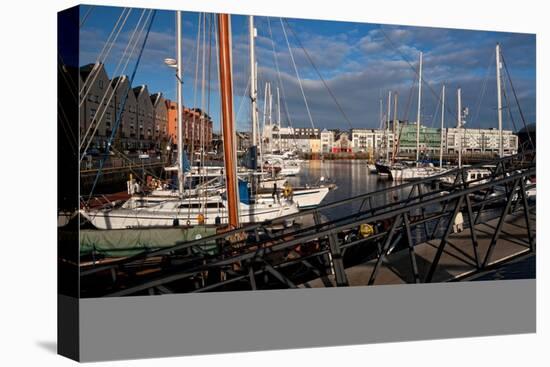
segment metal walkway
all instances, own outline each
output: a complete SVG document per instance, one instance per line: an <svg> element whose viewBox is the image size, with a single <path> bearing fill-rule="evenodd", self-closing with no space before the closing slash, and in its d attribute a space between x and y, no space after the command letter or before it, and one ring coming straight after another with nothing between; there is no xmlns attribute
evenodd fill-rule
<svg viewBox="0 0 550 367"><path fill-rule="evenodd" d="M495 160L491 166L478 165L456 169L422 180L368 193L267 222L248 225L241 228L194 241L176 244L171 248L148 252L106 264L99 264L80 268L82 297L262 289L295 288L299 286L338 286L384 284L393 283L385 280L387 269L399 268L399 282L433 282L446 281L486 271L502 261L500 252L507 242L524 241L524 253L535 253L534 217L526 192L535 187L530 181L536 174L536 157L534 151ZM469 265L469 270L455 270L457 264L447 261L457 251ZM457 237L451 233L458 213L463 216L466 230ZM467 181L468 170L485 169L490 175ZM214 245L218 246L216 253L204 250ZM512 231L512 225L518 225L521 230ZM359 277L354 276L358 269L362 269ZM512 239L515 232L520 239Z"/></svg>

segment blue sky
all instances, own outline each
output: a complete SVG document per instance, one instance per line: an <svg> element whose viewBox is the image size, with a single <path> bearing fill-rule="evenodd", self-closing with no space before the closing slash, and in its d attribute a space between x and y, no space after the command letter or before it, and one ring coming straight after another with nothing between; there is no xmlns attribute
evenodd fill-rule
<svg viewBox="0 0 550 367"><path fill-rule="evenodd" d="M527 123L535 123L536 77L536 35L526 34L340 22L254 17L258 35L256 41L260 102L262 108L265 81L271 82L273 91L279 85L282 97L282 126L303 127L336 128L374 128L380 125L379 102L382 97L385 111L388 91L398 92L398 118L415 120L417 98L416 71L420 50L424 53L423 74L422 123L427 126L440 126L438 104L442 83L446 84L446 126L454 126L456 122L456 89L462 87L462 104L470 109L466 127L497 127L495 46L498 41L502 46L503 55ZM219 97L214 27L209 27L214 16L183 11L184 105L201 107L209 112L214 119L215 129L219 126ZM175 99L175 72L162 64L165 57L175 57L175 12L160 10L156 13L133 85L147 84L151 93L162 92L168 99ZM248 17L239 15L231 16L233 43L233 69L236 119L238 130L250 130L250 102L244 97L249 79ZM123 9L118 7L81 6L80 65L96 61ZM111 78L119 74L131 74L137 57L131 58L125 70L119 64L133 32L150 13L141 9L133 8L105 60L107 72ZM523 124L507 77L504 77L505 93L510 103L503 102L512 111L504 110L504 128L521 128ZM310 121L292 62L293 55L312 117ZM201 40L206 33L206 47L197 47L199 18L202 25ZM345 113L346 119L317 73L316 67ZM300 44L304 46L313 63L309 60ZM283 25L289 42L284 38Z"/></svg>

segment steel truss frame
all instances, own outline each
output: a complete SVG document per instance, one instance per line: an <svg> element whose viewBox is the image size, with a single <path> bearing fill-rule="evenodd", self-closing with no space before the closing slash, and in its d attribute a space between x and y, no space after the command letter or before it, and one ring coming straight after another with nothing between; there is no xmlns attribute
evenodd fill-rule
<svg viewBox="0 0 550 367"><path fill-rule="evenodd" d="M194 241L177 243L170 248L146 252L105 265L98 265L80 269L81 278L90 284L95 277L109 272L113 282L89 294L95 296L121 296L146 293L157 294L176 292L201 292L229 290L238 285L252 290L261 289L268 282L272 288L294 288L306 278L321 278L333 274L336 286L347 286L346 253L350 251L371 251L376 261L367 285L373 285L381 267L399 239L406 239L404 248L410 259L410 278L412 283L432 282L445 248L453 245L448 242L457 213L464 211L474 255L475 268L481 272L493 267L491 257L496 246L506 217L513 212L523 211L527 229L529 252L534 253L536 244L529 212L530 206L525 192L535 186L527 180L536 175L536 152L530 151L496 160L490 167L481 164L452 170L424 179L364 194L266 222L247 225L237 229ZM502 210L485 256L479 253L477 234L474 224L479 223L481 213L491 204ZM437 240L437 251L424 278L419 272L415 251L418 242L413 233L423 233L424 240ZM133 276L152 258L161 258L162 269L151 276ZM468 169L483 168L490 169L490 176L470 181L466 180ZM367 237L358 236L360 226L367 223L377 227L375 233ZM202 251L202 246L218 243L219 253L213 256ZM331 216L331 209L346 208L344 216ZM491 196L491 191L497 187L505 189L503 195ZM182 291L178 287L179 282L190 282L194 285ZM442 177L451 177L453 183L446 186L441 185ZM474 203L472 198L475 193L484 197ZM308 276L295 276L297 269ZM290 228L285 228L285 223L295 222ZM313 224L308 226L299 226L300 222Z"/></svg>

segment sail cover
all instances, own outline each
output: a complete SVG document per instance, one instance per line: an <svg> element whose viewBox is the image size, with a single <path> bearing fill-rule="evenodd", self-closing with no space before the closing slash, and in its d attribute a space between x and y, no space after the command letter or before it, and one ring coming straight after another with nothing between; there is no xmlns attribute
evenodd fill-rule
<svg viewBox="0 0 550 367"><path fill-rule="evenodd" d="M161 228L139 229L101 230L80 230L80 256L95 254L99 254L108 257L120 257L131 256L146 251L172 247L178 242L186 242L210 236L216 234L216 228L208 226L196 226L188 228ZM212 254L216 249L216 243L201 246L201 250Z"/></svg>

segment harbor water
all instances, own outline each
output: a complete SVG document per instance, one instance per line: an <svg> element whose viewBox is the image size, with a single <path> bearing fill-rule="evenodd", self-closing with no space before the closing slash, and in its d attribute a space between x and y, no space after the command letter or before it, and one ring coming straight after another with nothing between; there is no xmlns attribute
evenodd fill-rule
<svg viewBox="0 0 550 367"><path fill-rule="evenodd" d="M288 178L289 183L294 186L301 186L318 184L322 179L326 182L334 183L338 189L330 191L323 202L323 204L335 202L400 184L385 177L370 173L366 161L360 160L312 160L301 163L301 172L297 176ZM525 260L517 261L512 264L503 266L496 270L484 275L480 280L523 279L535 278L535 256ZM354 201L348 204L329 209L325 214L329 218L339 217L358 209L362 201ZM424 230L416 230L413 234L416 244L424 241ZM482 220L488 220L498 216L497 211L487 211L482 214ZM397 192L401 199L409 192ZM394 198L385 198L389 201Z"/></svg>

